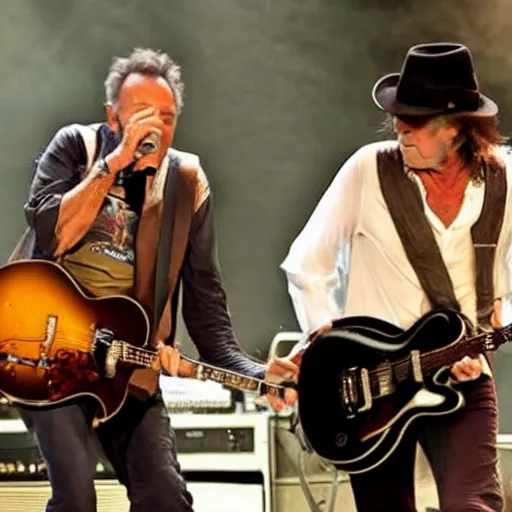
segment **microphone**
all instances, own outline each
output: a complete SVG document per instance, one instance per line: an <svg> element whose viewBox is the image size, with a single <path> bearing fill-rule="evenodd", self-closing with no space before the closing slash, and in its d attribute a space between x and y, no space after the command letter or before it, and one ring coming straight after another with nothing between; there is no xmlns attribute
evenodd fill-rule
<svg viewBox="0 0 512 512"><path fill-rule="evenodd" d="M126 181L135 176L152 176L156 175L157 171L156 167L148 166L143 169L135 171L133 169L133 164L128 167L120 171L117 175L115 180L114 185L120 187L126 185Z"/></svg>
<svg viewBox="0 0 512 512"><path fill-rule="evenodd" d="M158 151L159 146L160 142L160 134L155 132L151 132L142 139L139 144L134 154L135 159L139 159L143 156L147 155L152 154Z"/></svg>
<svg viewBox="0 0 512 512"><path fill-rule="evenodd" d="M160 140L160 134L152 131L141 140L134 154L135 161L146 155L152 154L158 151ZM133 163L118 173L114 185L117 186L125 186L125 180L134 174L135 172L149 176L154 176L158 170L153 167L147 167L144 169L133 171L134 164Z"/></svg>

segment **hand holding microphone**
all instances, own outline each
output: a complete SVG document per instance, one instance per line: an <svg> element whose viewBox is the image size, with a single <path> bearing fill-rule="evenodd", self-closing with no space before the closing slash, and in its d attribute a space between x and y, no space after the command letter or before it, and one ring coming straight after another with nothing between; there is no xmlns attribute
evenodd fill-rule
<svg viewBox="0 0 512 512"><path fill-rule="evenodd" d="M157 131L153 131L146 136L142 140L137 147L137 149L134 155L136 160L138 160L144 156L156 153L158 151L160 142L160 135Z"/></svg>
<svg viewBox="0 0 512 512"><path fill-rule="evenodd" d="M136 113L131 117L124 127L121 142L117 148L106 158L108 165L112 172L118 172L124 169L134 162L133 170L140 170L149 167L158 168L159 164L159 157L158 153L160 146L160 140L164 124L158 116L156 109L152 107Z"/></svg>

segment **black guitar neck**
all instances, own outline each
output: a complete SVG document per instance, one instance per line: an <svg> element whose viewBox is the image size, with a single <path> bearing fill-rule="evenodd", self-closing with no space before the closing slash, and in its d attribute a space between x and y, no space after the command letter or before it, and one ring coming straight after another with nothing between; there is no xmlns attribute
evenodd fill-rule
<svg viewBox="0 0 512 512"><path fill-rule="evenodd" d="M485 352L491 352L496 350L503 344L512 340L512 324L494 331L480 334L472 337L459 339L450 345L430 351L421 353L421 364L422 372L425 377L432 377L441 367L450 366L461 359L466 356L475 357ZM403 366L405 359L393 362L397 376L400 376L400 371Z"/></svg>

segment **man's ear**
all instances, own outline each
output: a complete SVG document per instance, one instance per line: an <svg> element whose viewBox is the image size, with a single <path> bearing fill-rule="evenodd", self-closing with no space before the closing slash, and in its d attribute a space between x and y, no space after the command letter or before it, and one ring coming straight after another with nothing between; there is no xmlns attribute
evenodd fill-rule
<svg viewBox="0 0 512 512"><path fill-rule="evenodd" d="M448 123L444 126L445 132L448 136L449 137L456 143L462 138L462 135L460 130L460 126L457 120L451 120L449 119Z"/></svg>
<svg viewBox="0 0 512 512"><path fill-rule="evenodd" d="M112 131L113 132L117 134L121 131L121 128L117 114L114 108L111 104L105 104L107 122L109 126Z"/></svg>

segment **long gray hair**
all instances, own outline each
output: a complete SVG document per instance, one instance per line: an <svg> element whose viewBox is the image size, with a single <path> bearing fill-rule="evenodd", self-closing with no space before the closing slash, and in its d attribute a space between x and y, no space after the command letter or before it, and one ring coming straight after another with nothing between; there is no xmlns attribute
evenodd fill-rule
<svg viewBox="0 0 512 512"><path fill-rule="evenodd" d="M446 122L454 124L459 130L454 142L457 147L457 152L462 162L470 171L471 179L478 182L484 179L486 169L492 169L501 164L496 154L496 148L506 143L508 138L501 134L498 128L499 124L498 116L490 117L464 116L449 115L451 116L445 116ZM386 137L395 136L393 125L393 117L389 113L377 131Z"/></svg>

